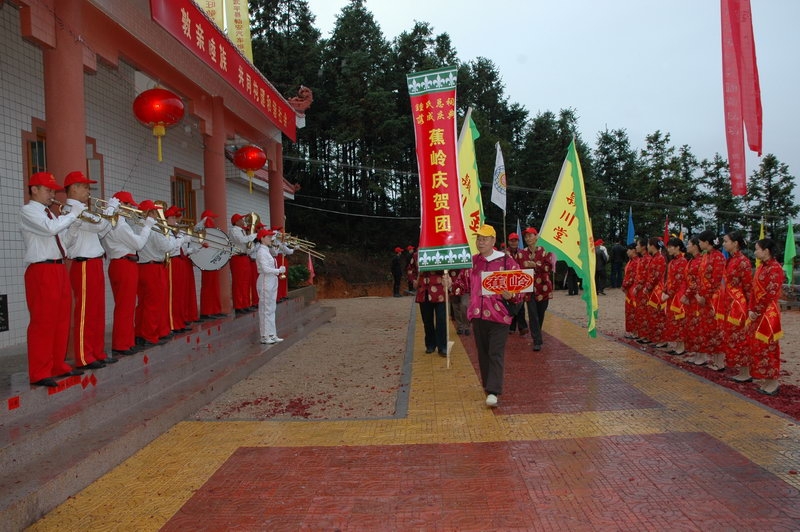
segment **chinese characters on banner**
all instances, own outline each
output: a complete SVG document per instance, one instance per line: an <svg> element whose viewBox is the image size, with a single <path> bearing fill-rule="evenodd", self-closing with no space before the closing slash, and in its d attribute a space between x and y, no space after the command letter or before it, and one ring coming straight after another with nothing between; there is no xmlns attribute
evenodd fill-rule
<svg viewBox="0 0 800 532"><path fill-rule="evenodd" d="M583 174L573 138L563 165L540 230L538 243L546 250L554 253L558 259L565 261L583 281L583 298L587 305L588 331L590 337L596 337L596 324L598 304L594 281L596 265L595 258L593 232L587 206Z"/></svg>
<svg viewBox="0 0 800 532"><path fill-rule="evenodd" d="M420 271L470 268L472 264L470 248L466 240L460 197L456 144L456 67L447 67L441 69L409 74L407 78L415 130L416 150L420 184L421 230L418 251L418 266Z"/></svg>
<svg viewBox="0 0 800 532"><path fill-rule="evenodd" d="M296 113L286 100L252 64L239 52L222 32L192 0L150 0L151 16L153 20L216 72L257 108L291 140L296 141Z"/></svg>

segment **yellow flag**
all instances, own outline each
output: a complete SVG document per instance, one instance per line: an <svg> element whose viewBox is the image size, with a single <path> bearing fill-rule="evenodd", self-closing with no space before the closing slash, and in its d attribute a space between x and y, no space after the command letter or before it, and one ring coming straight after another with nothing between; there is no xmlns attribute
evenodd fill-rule
<svg viewBox="0 0 800 532"><path fill-rule="evenodd" d="M762 217L760 228L760 231L759 240L761 240L765 238L765 229L764 218ZM760 259L756 259L756 267L760 266L762 261Z"/></svg>
<svg viewBox="0 0 800 532"><path fill-rule="evenodd" d="M591 338L596 336L598 305L594 279L596 267L593 233L587 206L584 181L574 139L571 142L541 228L538 243L545 249L554 253L557 258L565 261L583 281L583 298L587 305L588 333Z"/></svg>
<svg viewBox="0 0 800 532"><path fill-rule="evenodd" d="M253 59L249 15L249 6L247 0L225 0L227 28L227 34L229 38L234 44L247 58L252 63Z"/></svg>
<svg viewBox="0 0 800 532"><path fill-rule="evenodd" d="M203 0L196 2L198 6L205 11L208 16L212 19L219 29L224 31L225 28L224 19L225 0Z"/></svg>
<svg viewBox="0 0 800 532"><path fill-rule="evenodd" d="M462 213L464 221L464 226L471 252L474 256L478 252L476 245L476 231L484 222L484 217L475 149L474 142L480 135L471 117L472 108L468 108L457 143L459 176L459 187L462 205Z"/></svg>

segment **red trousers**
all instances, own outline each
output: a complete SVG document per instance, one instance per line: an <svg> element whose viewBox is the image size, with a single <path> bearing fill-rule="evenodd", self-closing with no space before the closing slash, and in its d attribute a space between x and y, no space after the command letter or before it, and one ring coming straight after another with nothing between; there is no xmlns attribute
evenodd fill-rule
<svg viewBox="0 0 800 532"><path fill-rule="evenodd" d="M190 259L186 256L181 256L184 271L185 287L185 297L184 318L188 323L199 321L195 273L194 270L194 265Z"/></svg>
<svg viewBox="0 0 800 532"><path fill-rule="evenodd" d="M251 306L251 279L250 260L247 255L234 255L230 261L232 281L233 305L235 310L245 309Z"/></svg>
<svg viewBox="0 0 800 532"><path fill-rule="evenodd" d="M213 315L222 313L220 290L220 274L219 270L211 270L207 271L203 270L201 274L200 311L200 315Z"/></svg>
<svg viewBox="0 0 800 532"><path fill-rule="evenodd" d="M33 382L61 375L73 369L65 362L69 337L71 296L69 279L66 267L62 264L51 264L40 263L28 265L24 275L26 298L30 316L27 335L29 381Z"/></svg>
<svg viewBox="0 0 800 532"><path fill-rule="evenodd" d="M169 332L164 332L164 327L168 322L166 318L167 305L166 282L166 270L163 263L151 263L149 264L139 264L139 276L137 292L138 302L136 309L135 324L135 336L143 338L150 342L155 343Z"/></svg>
<svg viewBox="0 0 800 532"><path fill-rule="evenodd" d="M276 301L280 301L285 298L288 294L288 278L285 273L278 276L278 286L276 296ZM286 266L287 262L285 255L279 254L276 258L276 267ZM287 269L288 272L288 266Z"/></svg>
<svg viewBox="0 0 800 532"><path fill-rule="evenodd" d="M125 258L111 260L108 270L108 274L115 302L113 316L112 341L112 350L126 351L135 345L135 335L134 324L139 274L139 266L136 261Z"/></svg>
<svg viewBox="0 0 800 532"><path fill-rule="evenodd" d="M185 328L186 323L185 315L186 297L185 289L186 281L185 269L181 257L174 257L169 260L167 268L168 298L169 329L172 331Z"/></svg>
<svg viewBox="0 0 800 532"><path fill-rule="evenodd" d="M80 367L98 360L104 360L107 356L104 349L105 335L105 283L102 258L93 258L85 261L72 261L70 268L70 279L72 287L74 303L73 314L73 343L75 364Z"/></svg>

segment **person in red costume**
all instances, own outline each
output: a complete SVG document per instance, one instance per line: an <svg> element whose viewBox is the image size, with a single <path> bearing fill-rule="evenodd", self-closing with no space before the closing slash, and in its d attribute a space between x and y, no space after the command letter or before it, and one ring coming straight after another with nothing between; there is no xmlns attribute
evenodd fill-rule
<svg viewBox="0 0 800 532"><path fill-rule="evenodd" d="M696 365L704 365L711 361L713 355L721 352L722 346L722 335L716 317L717 306L719 302L719 293L725 269L725 259L719 248L721 244L720 239L709 229L698 234L699 247L701 252L697 293L695 295L699 317L699 327L694 331L697 355L692 362ZM719 370L716 366L710 366L710 369Z"/></svg>
<svg viewBox="0 0 800 532"><path fill-rule="evenodd" d="M772 239L760 239L755 246L755 257L761 261L752 282L752 295L749 306L748 318L751 323L750 362L750 374L752 378L762 380L758 392L768 395L777 395L779 391L780 359L780 347L778 342L783 335L781 324L781 314L778 302L782 292L782 286L785 281L785 274L782 267L775 258L776 244Z"/></svg>
<svg viewBox="0 0 800 532"><path fill-rule="evenodd" d="M732 367L739 369L739 374L731 378L738 382L750 380L749 367L749 331L747 325L748 304L752 285L752 265L749 259L742 252L746 247L743 234L738 231L727 233L723 238L723 246L729 257L726 264L723 286L724 294L721 298L721 312L717 324L721 327L724 340L722 347L723 353L715 355L714 365L719 368Z"/></svg>
<svg viewBox="0 0 800 532"><path fill-rule="evenodd" d="M670 259L667 265L667 273L662 296L662 301L664 305L665 319L665 326L661 339L666 342L670 342L673 344L669 354L674 355L680 355L685 351L684 338L684 324L686 316L685 305L682 301L687 287L687 260L684 255L686 251L684 244L680 239L674 237L669 239L666 248Z"/></svg>

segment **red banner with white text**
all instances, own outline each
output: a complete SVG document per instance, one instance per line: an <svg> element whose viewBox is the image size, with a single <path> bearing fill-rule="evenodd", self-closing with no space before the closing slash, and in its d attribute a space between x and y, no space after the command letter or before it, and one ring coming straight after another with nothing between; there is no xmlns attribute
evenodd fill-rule
<svg viewBox="0 0 800 532"><path fill-rule="evenodd" d="M407 79L415 130L416 148L420 186L421 224L418 251L418 270L425 271L468 268L472 266L471 255L465 231L462 213L457 160L456 138L456 67L448 67L440 69L408 74Z"/></svg>

